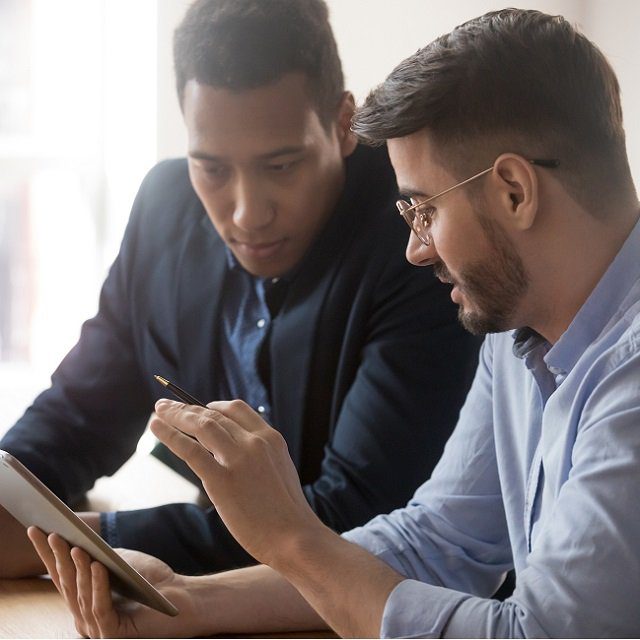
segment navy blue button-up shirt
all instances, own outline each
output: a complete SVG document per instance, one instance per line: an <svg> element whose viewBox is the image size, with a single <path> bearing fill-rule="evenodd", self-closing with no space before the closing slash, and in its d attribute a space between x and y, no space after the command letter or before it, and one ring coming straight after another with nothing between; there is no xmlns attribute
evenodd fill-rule
<svg viewBox="0 0 640 640"><path fill-rule="evenodd" d="M267 301L267 292L278 282L280 278L261 278L251 275L240 265L231 252L227 248L228 268L220 318L220 360L216 364L218 371L222 372L219 398L242 399L261 415L267 422L271 422L271 405L268 384L261 376L260 360L272 322L272 314Z"/></svg>

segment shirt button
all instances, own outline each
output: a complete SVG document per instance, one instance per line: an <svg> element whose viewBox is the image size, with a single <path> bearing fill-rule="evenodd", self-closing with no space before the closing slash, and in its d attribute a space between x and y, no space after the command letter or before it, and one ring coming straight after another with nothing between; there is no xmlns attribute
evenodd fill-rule
<svg viewBox="0 0 640 640"><path fill-rule="evenodd" d="M257 409L258 413L263 414L267 411L266 410L264 406L261 405L257 407Z"/></svg>
<svg viewBox="0 0 640 640"><path fill-rule="evenodd" d="M262 318L257 321L257 327L261 329L262 328L266 325L266 320Z"/></svg>
<svg viewBox="0 0 640 640"><path fill-rule="evenodd" d="M280 278L279 277L275 277L271 279L271 283L273 284L276 284L279 280Z"/></svg>

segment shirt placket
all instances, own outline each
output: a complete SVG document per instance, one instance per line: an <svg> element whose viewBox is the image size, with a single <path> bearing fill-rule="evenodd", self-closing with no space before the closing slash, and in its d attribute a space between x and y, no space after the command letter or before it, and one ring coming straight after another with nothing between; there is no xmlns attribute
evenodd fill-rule
<svg viewBox="0 0 640 640"><path fill-rule="evenodd" d="M543 462L542 426L545 406L548 399L555 389L555 383L549 373L539 353L530 355L527 359L527 365L531 372L535 382L537 406L533 409L539 414L531 423L539 425L539 431L537 435L537 442L528 475L525 496L524 515L524 528L527 552L531 553L532 543L532 534L535 522L537 500L541 490L541 482Z"/></svg>

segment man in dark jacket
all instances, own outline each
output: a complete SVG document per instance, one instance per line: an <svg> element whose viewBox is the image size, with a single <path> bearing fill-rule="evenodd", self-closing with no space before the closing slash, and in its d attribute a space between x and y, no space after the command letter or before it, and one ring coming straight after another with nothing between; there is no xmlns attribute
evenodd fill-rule
<svg viewBox="0 0 640 640"><path fill-rule="evenodd" d="M405 503L436 462L455 423L477 362L477 342L459 326L447 286L405 262L402 250L409 230L393 207L398 194L385 150L359 149L349 127L354 106L352 95L344 91L342 73L325 6L321 0L202 0L193 4L175 35L175 62L179 97L188 132L188 159L163 162L143 182L118 256L103 287L98 315L85 324L79 341L54 374L51 388L44 392L0 443L69 503L78 499L102 476L114 473L135 449L156 400L166 394L152 377L158 373L205 400L242 398L283 434L313 510L331 528L342 532ZM253 560L233 540L214 509L188 504L174 504L152 509L82 516L111 544L146 551L166 560L177 572L206 572L249 564ZM0 573L18 576L42 570L22 531L4 514Z"/></svg>

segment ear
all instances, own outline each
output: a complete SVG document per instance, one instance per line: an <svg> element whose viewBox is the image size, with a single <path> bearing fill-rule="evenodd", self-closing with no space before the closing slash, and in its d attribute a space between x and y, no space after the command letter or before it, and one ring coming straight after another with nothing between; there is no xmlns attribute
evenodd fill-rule
<svg viewBox="0 0 640 640"><path fill-rule="evenodd" d="M357 145L357 139L351 130L351 123L355 110L355 101L352 93L348 92L344 92L340 101L336 123L336 130L340 146L342 157L345 158L352 154Z"/></svg>
<svg viewBox="0 0 640 640"><path fill-rule="evenodd" d="M504 221L513 228L520 230L527 230L532 226L538 213L539 195L539 187L538 178L534 166L525 158L517 154L507 153L499 156L495 161L493 175L494 185L498 187L494 192L494 196L497 200L492 204L498 207L504 213Z"/></svg>

